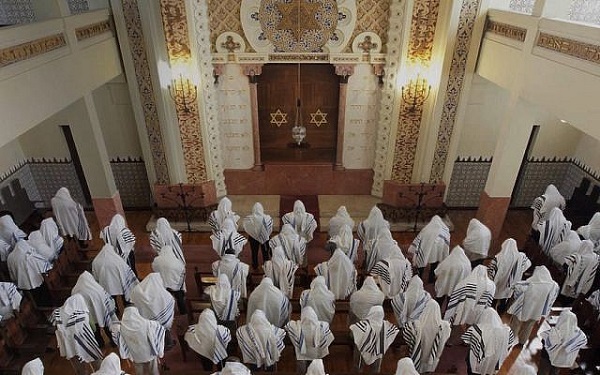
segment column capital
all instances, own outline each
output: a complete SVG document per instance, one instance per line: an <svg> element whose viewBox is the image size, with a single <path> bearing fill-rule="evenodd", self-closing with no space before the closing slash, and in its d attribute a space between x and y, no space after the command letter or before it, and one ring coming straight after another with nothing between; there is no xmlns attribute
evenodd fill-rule
<svg viewBox="0 0 600 375"><path fill-rule="evenodd" d="M251 84L252 83L256 83L256 79L254 77L262 74L262 68L263 64L243 64L241 65L243 74L249 76Z"/></svg>
<svg viewBox="0 0 600 375"><path fill-rule="evenodd" d="M354 74L354 69L355 65L353 64L334 64L335 70L335 74L339 76L340 76L340 83L344 84L348 82L349 75L350 76Z"/></svg>
<svg viewBox="0 0 600 375"><path fill-rule="evenodd" d="M213 75L217 77L222 75L224 71L225 64L219 63L214 63L213 66Z"/></svg>

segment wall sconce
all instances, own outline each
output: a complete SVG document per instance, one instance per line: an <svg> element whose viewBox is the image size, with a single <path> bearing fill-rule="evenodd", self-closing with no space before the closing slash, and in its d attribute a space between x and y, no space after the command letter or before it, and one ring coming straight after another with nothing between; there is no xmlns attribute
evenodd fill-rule
<svg viewBox="0 0 600 375"><path fill-rule="evenodd" d="M404 102L408 105L411 112L415 111L417 107L422 107L429 96L431 91L431 85L428 85L426 78L421 77L418 73L417 77L408 81L407 85L402 86L402 97Z"/></svg>
<svg viewBox="0 0 600 375"><path fill-rule="evenodd" d="M189 113L190 111L189 105L194 102L197 98L197 86L192 84L189 78L184 79L182 74L180 74L179 77L172 80L172 85L168 85L169 92L171 96L175 103L177 109L186 113Z"/></svg>

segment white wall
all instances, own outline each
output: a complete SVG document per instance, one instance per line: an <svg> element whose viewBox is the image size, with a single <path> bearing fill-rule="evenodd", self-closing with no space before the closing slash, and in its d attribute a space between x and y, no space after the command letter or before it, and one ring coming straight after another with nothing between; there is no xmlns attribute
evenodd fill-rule
<svg viewBox="0 0 600 375"><path fill-rule="evenodd" d="M600 141L588 135L583 134L581 137L574 156L588 166L592 168L596 172L600 172Z"/></svg>
<svg viewBox="0 0 600 375"><path fill-rule="evenodd" d="M0 176L8 172L11 168L19 163L26 158L22 149L17 140L15 140L6 144L0 148Z"/></svg>
<svg viewBox="0 0 600 375"><path fill-rule="evenodd" d="M559 158L570 157L574 155L581 137L585 135L582 132L567 123L563 123L558 119L551 116L545 120L539 122L540 129L532 150L531 158L540 158L545 157L546 159L555 157Z"/></svg>

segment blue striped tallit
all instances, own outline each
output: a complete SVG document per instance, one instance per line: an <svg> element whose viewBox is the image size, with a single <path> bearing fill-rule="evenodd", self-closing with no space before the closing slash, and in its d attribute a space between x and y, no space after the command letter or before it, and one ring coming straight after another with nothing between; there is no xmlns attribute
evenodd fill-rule
<svg viewBox="0 0 600 375"><path fill-rule="evenodd" d="M303 265L305 256L306 248L306 243L299 235L295 235L295 237L290 238L286 238L280 234L278 234L269 241L269 245L272 250L278 246L283 248L285 254L288 259L293 261L299 265Z"/></svg>
<svg viewBox="0 0 600 375"><path fill-rule="evenodd" d="M285 346L283 340L285 336L285 331L271 325L269 336L263 343L258 339L258 335L250 325L244 325L237 330L237 334L238 344L242 352L244 363L249 363L254 364L258 367L268 367L274 365L280 359L280 354L283 350Z"/></svg>
<svg viewBox="0 0 600 375"><path fill-rule="evenodd" d="M410 321L417 320L420 316L431 298L430 294L423 289L412 305L407 304L407 297L406 292L398 294L398 295L391 299L391 304L399 326L403 326Z"/></svg>
<svg viewBox="0 0 600 375"><path fill-rule="evenodd" d="M77 204L77 213L78 217L77 228L77 238L80 240L91 240L91 234L90 229L81 204Z"/></svg>
<svg viewBox="0 0 600 375"><path fill-rule="evenodd" d="M51 323L57 327L56 334L59 345L64 344L61 348L61 355L66 356L67 360L78 356L84 362L88 363L103 358L102 353L95 338L94 333L89 323L88 311L74 310L68 317L66 321L63 321L62 316L61 309L57 309L52 314Z"/></svg>
<svg viewBox="0 0 600 375"><path fill-rule="evenodd" d="M374 328L369 320L362 320L350 326L350 328L353 334L356 347L359 351L364 362L368 365L373 364L377 359L382 358L385 353L399 332L399 329L391 323L384 321L379 329L374 329Z"/></svg>
<svg viewBox="0 0 600 375"><path fill-rule="evenodd" d="M123 290L123 295L126 301L130 301L130 297L133 290L139 283L139 281L133 271L129 266L125 267L123 266L121 270L121 274L122 280L121 279Z"/></svg>
<svg viewBox="0 0 600 375"><path fill-rule="evenodd" d="M405 291L412 276L412 268L409 262L404 259L396 258L385 259L378 262L371 270L371 275L380 277L379 278L382 283L382 289L388 298L392 298L397 294ZM390 268L394 266L397 272L393 272L394 276L393 280Z"/></svg>

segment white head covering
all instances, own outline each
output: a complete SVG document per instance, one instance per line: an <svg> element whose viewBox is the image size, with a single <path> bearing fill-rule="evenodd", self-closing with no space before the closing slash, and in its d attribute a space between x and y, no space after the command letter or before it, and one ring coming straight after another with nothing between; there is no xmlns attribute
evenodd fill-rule
<svg viewBox="0 0 600 375"><path fill-rule="evenodd" d="M593 243L589 240L583 240L577 252L565 258L565 263L568 267L567 274L562 287L561 294L574 298L578 297L579 294L587 294L594 282L600 260L600 256L593 252Z"/></svg>
<svg viewBox="0 0 600 375"><path fill-rule="evenodd" d="M502 299L511 297L513 292L512 288L516 283L522 279L522 275L531 265L531 263L524 253L519 253L516 241L512 238L508 238L503 243L500 251L492 262L489 267L489 273L496 286L496 289L494 298L498 299Z"/></svg>
<svg viewBox="0 0 600 375"><path fill-rule="evenodd" d="M41 221L40 227L40 231L42 234L47 245L53 248L57 255L61 250L64 242L64 239L60 236L57 224L56 223L53 218L49 217Z"/></svg>
<svg viewBox="0 0 600 375"><path fill-rule="evenodd" d="M232 203L230 199L226 197L223 197L218 204L217 210L213 211L210 216L208 221L210 225L213 230L213 233L221 230L224 222L228 218L232 220L236 229L237 229L237 221L239 220L239 216L234 212L232 210Z"/></svg>
<svg viewBox="0 0 600 375"><path fill-rule="evenodd" d="M380 286L386 297L391 298L404 291L408 285L409 281L413 275L412 274L412 267L410 263L401 252L395 251L386 259L380 260L371 270L371 275L376 275Z"/></svg>
<svg viewBox="0 0 600 375"><path fill-rule="evenodd" d="M233 321L239 314L238 302L240 297L240 292L232 289L227 275L223 274L219 274L216 284L208 287L207 290L211 300L211 305L219 319L225 321Z"/></svg>
<svg viewBox="0 0 600 375"><path fill-rule="evenodd" d="M471 273L471 264L463 249L458 245L453 248L448 257L438 264L434 272L436 276L435 289L436 293L436 297L440 297L450 295L456 285Z"/></svg>
<svg viewBox="0 0 600 375"><path fill-rule="evenodd" d="M176 255L173 249L170 245L165 245L161 250L158 256L152 261L152 270L159 273L164 283L164 286L174 291L186 290L185 279L185 264Z"/></svg>
<svg viewBox="0 0 600 375"><path fill-rule="evenodd" d="M577 229L577 233L578 233L585 239L591 240L595 245L597 247L600 240L600 212L596 212L590 220L588 224L580 227Z"/></svg>
<svg viewBox="0 0 600 375"><path fill-rule="evenodd" d="M273 281L266 276L254 290L248 298L247 311L247 316L252 314L257 310L261 310L267 318L270 323L278 327L283 327L289 319L290 313L290 302L284 293L279 289L273 285Z"/></svg>
<svg viewBox="0 0 600 375"><path fill-rule="evenodd" d="M491 241L491 231L485 225L475 218L472 218L469 223L465 239L463 241L463 246L465 253L470 260L475 260L487 258Z"/></svg>
<svg viewBox="0 0 600 375"><path fill-rule="evenodd" d="M44 375L44 367L42 362L40 358L38 357L26 363L23 367L21 371L21 375Z"/></svg>
<svg viewBox="0 0 600 375"><path fill-rule="evenodd" d="M414 365L412 361L409 357L405 357L405 358L400 359L397 364L397 368L395 374L396 375L419 375L419 372L416 370Z"/></svg>
<svg viewBox="0 0 600 375"><path fill-rule="evenodd" d="M335 314L335 296L327 287L325 279L323 276L317 276L312 280L309 290L305 290L301 293L300 300L300 304L302 308L311 306L319 318L320 321L326 321L330 324Z"/></svg>
<svg viewBox="0 0 600 375"><path fill-rule="evenodd" d="M539 228L540 234L539 243L545 254L548 254L551 248L564 240L571 230L571 222L566 219L561 209L556 207L551 210L547 220L541 223L538 228Z"/></svg>
<svg viewBox="0 0 600 375"><path fill-rule="evenodd" d="M13 247L19 239L27 238L27 236L14 222L13 217L8 214L0 217L0 238Z"/></svg>
<svg viewBox="0 0 600 375"><path fill-rule="evenodd" d="M137 308L140 314L145 318L159 322L165 329L170 329L173 322L175 301L173 296L165 289L163 281L159 273L150 273L134 288L131 294L131 300Z"/></svg>
<svg viewBox="0 0 600 375"><path fill-rule="evenodd" d="M364 242L365 258L365 269L368 273L379 261L390 258L395 253L401 253L401 250L397 243L393 238L390 230L386 228L382 228L378 233L377 237L371 240L368 244Z"/></svg>
<svg viewBox="0 0 600 375"><path fill-rule="evenodd" d="M365 319L371 308L375 306L381 306L385 297L384 293L379 289L372 276L367 276L361 288L353 293L350 298L350 308L353 314L359 319Z"/></svg>
<svg viewBox="0 0 600 375"><path fill-rule="evenodd" d="M448 255L450 240L450 232L448 227L438 215L434 215L430 221L419 233L412 243L408 250L410 253L414 254L413 263L416 267L421 268L426 266L427 264L440 262Z"/></svg>
<svg viewBox="0 0 600 375"><path fill-rule="evenodd" d="M118 320L115 313L116 308L114 299L112 297L93 277L88 271L84 271L79 277L75 285L72 290L72 294L78 294L83 297L90 312L90 319L101 327L109 327L111 323Z"/></svg>
<svg viewBox="0 0 600 375"><path fill-rule="evenodd" d="M223 360L227 357L227 346L231 339L230 330L223 326L219 326L214 312L210 309L204 309L198 319L197 324L189 327L185 335L184 339L192 349L204 357L210 360L215 364Z"/></svg>
<svg viewBox="0 0 600 375"><path fill-rule="evenodd" d="M338 209L335 216L332 217L329 221L329 228L328 232L330 237L337 236L342 226L346 225L350 227L351 233L354 226L354 220L350 216L345 206L341 205Z"/></svg>
<svg viewBox="0 0 600 375"><path fill-rule="evenodd" d="M483 265L479 265L473 269L470 275L457 284L450 296L444 319L450 321L453 325L466 324L475 324L478 320L480 315L485 308L491 305L495 291L495 284L489 279L487 267Z"/></svg>
<svg viewBox="0 0 600 375"><path fill-rule="evenodd" d="M247 298L247 289L246 282L249 270L249 266L241 261L234 254L226 254L218 261L216 261L212 264L213 274L217 276L222 273L228 276L232 288L240 293L242 298Z"/></svg>
<svg viewBox="0 0 600 375"><path fill-rule="evenodd" d="M185 263L181 234L173 229L172 228L169 222L166 218L162 217L156 221L156 227L150 235L150 243L153 248L158 254L164 246L169 245L171 246L174 252L175 256Z"/></svg>
<svg viewBox="0 0 600 375"><path fill-rule="evenodd" d="M158 357L162 358L164 354L165 329L158 322L144 318L139 313L137 308L133 306L129 306L124 309L123 316L116 334L113 331L113 336L118 344L121 358L126 359L130 359L135 363L143 363L151 361ZM111 327L111 331L116 329Z"/></svg>
<svg viewBox="0 0 600 375"><path fill-rule="evenodd" d="M265 275L273 280L274 285L278 287L289 298L291 298L293 293L295 277L295 273L299 266L294 262L286 258L283 248L277 245L272 251L272 258L263 265Z"/></svg>
<svg viewBox="0 0 600 375"><path fill-rule="evenodd" d="M323 276L325 279L329 289L333 292L335 299L344 299L356 290L356 278L357 272L355 266L345 253L340 249L336 249L329 261L318 264L315 268L315 271L318 276Z"/></svg>
<svg viewBox="0 0 600 375"><path fill-rule="evenodd" d="M311 360L325 357L329 354L328 347L334 339L327 322L320 322L315 312L311 307L304 307L301 312L301 321L290 321L285 327L291 342L295 346L296 360Z"/></svg>
<svg viewBox="0 0 600 375"><path fill-rule="evenodd" d="M243 226L246 233L260 243L263 244L268 241L273 229L273 220L271 216L264 213L264 209L260 202L256 202L252 209L252 213L245 218L243 222Z"/></svg>
<svg viewBox="0 0 600 375"><path fill-rule="evenodd" d="M542 317L546 317L558 295L559 289L558 284L554 282L550 273L545 266L536 266L532 276L526 280L518 283L514 287L513 302L508 310L509 314L514 315L521 321L538 320Z"/></svg>
<svg viewBox="0 0 600 375"><path fill-rule="evenodd" d="M534 211L533 216L532 228L537 230L538 225L547 220L550 213L553 208L558 208L562 210L566 207L565 199L554 185L550 184L547 187L543 195L535 199L531 207Z"/></svg>
<svg viewBox="0 0 600 375"><path fill-rule="evenodd" d="M306 240L306 242L310 242L313 238L314 230L318 227L315 219L313 214L307 213L304 205L302 201L296 200L294 204L294 207L292 212L284 214L281 221L285 224L290 224L300 236Z"/></svg>
<svg viewBox="0 0 600 375"><path fill-rule="evenodd" d="M127 228L125 218L120 214L115 214L112 218L110 224L101 231L100 236L104 242L112 245L114 249L118 252L120 256L127 260L131 251L133 251L135 244L135 237L131 231Z"/></svg>
<svg viewBox="0 0 600 375"><path fill-rule="evenodd" d="M392 300L392 307L398 323L401 326L420 317L427 303L431 298L430 294L424 289L422 281L418 275L414 275L409 282L406 291L395 296Z"/></svg>
<svg viewBox="0 0 600 375"><path fill-rule="evenodd" d="M360 350L361 357L367 365L374 363L377 359L382 358L385 353L395 338L399 331L397 327L387 321L384 320L384 311L382 306L373 306L366 315L364 319L350 326L356 347Z"/></svg>
<svg viewBox="0 0 600 375"><path fill-rule="evenodd" d="M238 362L228 362L230 361L226 362L223 368L220 372L215 373L212 375L251 375L251 371L245 366L242 363Z"/></svg>
<svg viewBox="0 0 600 375"><path fill-rule="evenodd" d="M541 334L545 348L548 353L552 366L564 368L572 368L576 359L580 349L587 344L587 339L585 333L577 326L577 317L571 310L563 310L558 319L556 326Z"/></svg>
<svg viewBox="0 0 600 375"><path fill-rule="evenodd" d="M297 233L291 224L284 224L279 234L271 239L269 243L271 250L278 246L282 246L287 258L299 265L304 265L305 263L306 240Z"/></svg>
<svg viewBox="0 0 600 375"><path fill-rule="evenodd" d="M307 369L306 375L327 375L324 368L323 361L322 359L313 359Z"/></svg>
<svg viewBox="0 0 600 375"><path fill-rule="evenodd" d="M329 241L335 244L337 248L341 249L353 262L355 261L357 256L360 240L354 238L353 236L352 227L346 224L341 224L337 230L337 234L332 236Z"/></svg>
<svg viewBox="0 0 600 375"><path fill-rule="evenodd" d="M243 246L246 244L247 240L244 236L237 232L237 226L231 218L226 218L221 225L221 229L210 236L213 248L220 256L222 256L233 251L237 256L243 250Z"/></svg>
<svg viewBox="0 0 600 375"><path fill-rule="evenodd" d="M57 254L53 248L48 245L42 235L41 231L37 230L33 231L29 234L28 241L29 245L34 248L37 253L49 262L51 262L56 258Z"/></svg>
<svg viewBox="0 0 600 375"><path fill-rule="evenodd" d="M124 374L123 370L121 369L121 365L119 356L115 353L109 353L103 360L98 371L95 372L91 375L120 375Z"/></svg>
<svg viewBox="0 0 600 375"><path fill-rule="evenodd" d="M13 311L19 311L22 297L17 288L15 284L10 282L0 282L0 319L3 320L8 319L14 316Z"/></svg>
<svg viewBox="0 0 600 375"><path fill-rule="evenodd" d="M363 244L367 245L370 241L374 239L378 236L380 231L385 229L389 230L390 226L388 221L384 219L382 211L376 206L373 206L371 210L367 219L360 223L358 228L357 233Z"/></svg>
<svg viewBox="0 0 600 375"><path fill-rule="evenodd" d="M105 244L100 252L96 256L92 262L92 273L100 285L111 295L123 295L126 301L130 301L130 294L133 289L139 282L137 278L127 263L116 252L111 245Z"/></svg>
<svg viewBox="0 0 600 375"><path fill-rule="evenodd" d="M67 188L61 187L56 194L51 200L52 209L57 222L63 236L73 236L81 240L91 240L91 232L81 204L74 201L71 197L70 193Z"/></svg>
<svg viewBox="0 0 600 375"><path fill-rule="evenodd" d="M577 252L581 244L581 240L577 232L570 230L569 233L563 241L557 244L551 248L549 252L549 256L553 259L554 262L560 265L563 265L566 257Z"/></svg>
<svg viewBox="0 0 600 375"><path fill-rule="evenodd" d="M279 359L284 346L283 340L285 336L285 331L271 324L261 309L256 309L251 315L248 323L237 330L237 337L243 356L245 363L250 363L254 364L258 367L275 365Z"/></svg>
<svg viewBox="0 0 600 375"><path fill-rule="evenodd" d="M16 244L13 251L8 255L7 264L11 278L16 284L19 289L26 290L31 290L40 286L44 281L43 274L49 271L53 267L46 260L36 252L34 248L30 246L26 240L19 240Z"/></svg>

